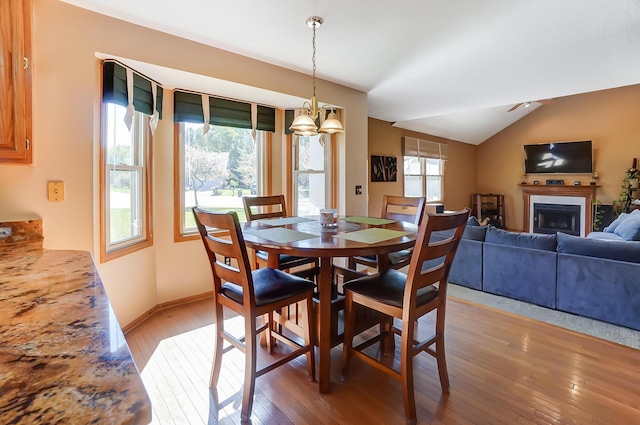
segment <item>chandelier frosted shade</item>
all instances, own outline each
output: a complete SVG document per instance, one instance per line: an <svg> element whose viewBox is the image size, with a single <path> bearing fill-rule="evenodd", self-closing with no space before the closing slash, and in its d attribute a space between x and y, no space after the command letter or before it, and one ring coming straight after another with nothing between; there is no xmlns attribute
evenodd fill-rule
<svg viewBox="0 0 640 425"><path fill-rule="evenodd" d="M320 127L319 132L324 133L332 134L337 133L342 133L344 130L341 123L337 118L335 112L331 111L326 119Z"/></svg>
<svg viewBox="0 0 640 425"><path fill-rule="evenodd" d="M296 135L301 135L301 133L316 132L317 128L314 121L308 113L308 110L303 110L296 116L291 125L290 128Z"/></svg>

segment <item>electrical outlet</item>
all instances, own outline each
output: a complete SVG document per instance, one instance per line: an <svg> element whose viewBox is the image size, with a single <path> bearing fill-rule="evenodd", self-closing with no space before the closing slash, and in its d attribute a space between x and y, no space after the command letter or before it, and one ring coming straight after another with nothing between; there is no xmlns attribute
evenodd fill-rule
<svg viewBox="0 0 640 425"><path fill-rule="evenodd" d="M64 182L60 181L48 181L48 200L52 202L60 202L64 200Z"/></svg>
<svg viewBox="0 0 640 425"><path fill-rule="evenodd" d="M6 238L11 236L12 234L12 228L10 227L0 227L0 238Z"/></svg>

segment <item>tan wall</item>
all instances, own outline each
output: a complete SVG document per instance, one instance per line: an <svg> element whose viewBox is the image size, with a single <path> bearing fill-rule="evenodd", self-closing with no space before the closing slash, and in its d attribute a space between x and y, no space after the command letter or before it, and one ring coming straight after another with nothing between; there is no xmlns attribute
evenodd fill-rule
<svg viewBox="0 0 640 425"><path fill-rule="evenodd" d="M593 140L594 168L600 176L598 182L600 186L596 191L596 198L606 205L618 198L625 171L632 166L632 158L640 156L640 85L626 87L555 99L556 104L543 106L480 145L478 151L478 190L482 192L504 193L505 197L507 228L523 230L523 196L519 186L523 175L523 145L556 141ZM541 183L548 179L564 179L566 184L573 184L573 180L580 180L584 186L590 182L590 175L550 175L539 174L527 176L528 183L538 179Z"/></svg>
<svg viewBox="0 0 640 425"><path fill-rule="evenodd" d="M438 137L393 127L391 123L375 119L369 117L369 157L373 155L394 156L398 158L398 178L396 182L372 182L368 176L368 212L372 215L380 215L383 194L403 196L402 136L407 136L449 144L449 158L446 165L445 173L444 200L445 208L449 210L456 210L466 207L471 207L471 196L476 190L476 156L477 146L458 142Z"/></svg>
<svg viewBox="0 0 640 425"><path fill-rule="evenodd" d="M98 170L100 75L96 52L132 59L249 85L308 99L311 89L311 76L288 70L87 11L57 0L34 0L33 65L34 103L34 164L30 166L0 166L0 219L16 219L34 215L43 218L45 247L52 249L80 249L98 253ZM99 270L116 313L122 325L126 325L156 304L210 291L211 277L200 241L173 243L173 199L172 190L173 150L172 95L167 90L164 100L164 114L154 138L154 247L99 266ZM354 214L366 214L366 206L346 188L366 184L366 170L364 161L354 161L345 169L350 156L361 156L367 145L367 117L366 94L320 80L317 91L323 99L346 109L343 123L346 133L339 138L339 149L346 157L342 159L340 200L342 209ZM65 200L59 204L46 201L46 185L49 180L65 181Z"/></svg>

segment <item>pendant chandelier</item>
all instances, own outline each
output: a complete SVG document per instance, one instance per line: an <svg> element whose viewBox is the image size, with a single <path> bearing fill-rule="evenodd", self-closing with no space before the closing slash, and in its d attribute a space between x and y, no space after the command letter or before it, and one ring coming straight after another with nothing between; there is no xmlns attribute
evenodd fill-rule
<svg viewBox="0 0 640 425"><path fill-rule="evenodd" d="M319 133L329 133L327 134L341 133L344 131L341 123L337 118L334 107L330 105L325 105L319 108L316 96L316 29L322 25L323 19L316 16L307 18L306 23L313 30L312 47L313 45L312 67L313 95L308 103L306 100L299 115L295 117L290 128L296 135L307 136L316 135ZM316 125L316 120L319 116L322 110L329 113L319 129Z"/></svg>

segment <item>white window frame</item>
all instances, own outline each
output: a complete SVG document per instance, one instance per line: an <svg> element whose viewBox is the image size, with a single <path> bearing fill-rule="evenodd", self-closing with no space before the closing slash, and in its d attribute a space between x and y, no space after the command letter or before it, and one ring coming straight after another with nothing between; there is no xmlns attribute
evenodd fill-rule
<svg viewBox="0 0 640 425"><path fill-rule="evenodd" d="M418 196L424 196L428 203L440 203L444 202L444 173L446 160L441 159L411 156L403 156L403 163L404 176L403 183L403 190L404 196L416 196L416 194L408 194L406 190L407 188L406 180L415 177L420 178L422 182L421 189L421 194ZM431 197L431 196L428 190L428 185L429 177L440 177L440 197ZM420 170L419 174L411 173L407 172L406 165L407 160L418 160L420 164ZM427 161L429 160L439 162L438 170L439 174L428 173Z"/></svg>
<svg viewBox="0 0 640 425"><path fill-rule="evenodd" d="M109 143L115 142L109 137L115 135L115 125L125 125L115 121L121 118L125 110L123 106L112 104L102 104L102 123L101 154L100 162L101 170L100 179L101 201L101 239L100 243L101 262L105 262L153 245L151 216L152 200L150 185L152 168L151 155L152 140L149 128L149 116L135 111L129 135L131 139L134 159L131 164L110 163L108 153ZM132 172L130 205L132 214L138 218L131 221L134 227L134 236L115 241L111 240L112 197L110 179L111 171L121 171ZM122 108L117 114L115 108ZM122 132L119 137L123 137Z"/></svg>
<svg viewBox="0 0 640 425"><path fill-rule="evenodd" d="M332 161L332 137L323 135L313 136L300 136L293 134L292 139L292 203L290 207L292 216L298 215L298 179L300 175L316 175L320 174L325 176L324 183L325 187L324 200L324 204L323 208L333 208L332 195L332 171L331 167ZM299 143L301 137L320 137L323 144L324 151L323 170L301 170L299 167Z"/></svg>

